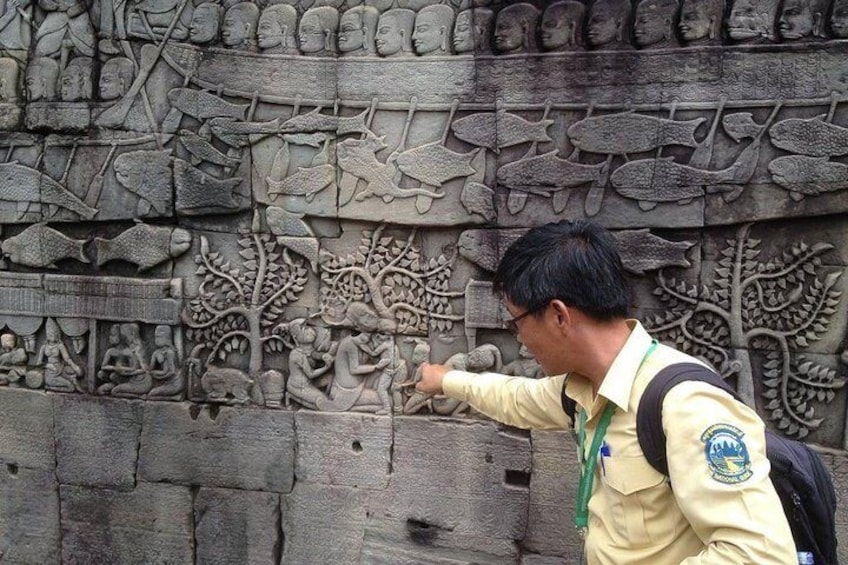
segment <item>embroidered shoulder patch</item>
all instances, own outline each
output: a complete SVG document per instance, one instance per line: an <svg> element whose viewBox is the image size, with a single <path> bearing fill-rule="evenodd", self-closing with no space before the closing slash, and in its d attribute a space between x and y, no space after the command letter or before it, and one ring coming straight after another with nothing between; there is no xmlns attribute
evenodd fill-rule
<svg viewBox="0 0 848 565"><path fill-rule="evenodd" d="M737 484L745 481L752 476L751 460L740 429L727 424L714 424L705 430L701 437L701 441L705 443L705 456L713 479L719 482L727 484Z"/></svg>

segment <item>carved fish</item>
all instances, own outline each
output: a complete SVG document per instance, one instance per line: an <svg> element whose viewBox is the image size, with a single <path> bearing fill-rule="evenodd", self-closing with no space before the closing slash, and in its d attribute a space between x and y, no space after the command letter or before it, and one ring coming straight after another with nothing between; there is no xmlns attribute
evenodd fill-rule
<svg viewBox="0 0 848 565"><path fill-rule="evenodd" d="M208 141L195 133L184 129L180 131L180 142L183 146L192 156L192 164L197 165L204 161L230 168L237 168L242 160L230 157L218 150Z"/></svg>
<svg viewBox="0 0 848 565"><path fill-rule="evenodd" d="M503 253L511 244L522 236L528 230L520 229L503 229L499 230L483 229L473 229L462 232L457 243L459 254L478 266L490 272L494 272L497 268Z"/></svg>
<svg viewBox="0 0 848 565"><path fill-rule="evenodd" d="M296 253L304 257L309 261L312 271L318 273L319 251L319 242L317 238L313 237L301 237L279 236L276 241L284 247L290 249Z"/></svg>
<svg viewBox="0 0 848 565"><path fill-rule="evenodd" d="M823 157L838 156L848 154L848 128L843 127L824 121L823 116L807 119L794 118L783 120L773 125L769 131L769 136L772 144L776 147L795 153L816 157Z"/></svg>
<svg viewBox="0 0 848 565"><path fill-rule="evenodd" d="M228 102L213 94L204 91L187 88L174 88L168 92L167 98L172 106L185 114L201 120L218 117L230 117L235 119L244 120L249 104L235 104Z"/></svg>
<svg viewBox="0 0 848 565"><path fill-rule="evenodd" d="M116 158L113 166L117 181L126 189L136 195L149 206L161 215L169 215L173 199L173 182L171 168L171 151L145 150L139 150L121 154Z"/></svg>
<svg viewBox="0 0 848 565"><path fill-rule="evenodd" d="M835 192L848 188L848 165L838 162L828 161L827 157L814 157L799 155L777 157L769 163L768 168L774 182L790 192L790 197L797 202L807 196L812 196L828 192Z"/></svg>
<svg viewBox="0 0 848 565"><path fill-rule="evenodd" d="M285 134L282 137L285 142L296 145L304 145L317 148L321 146L328 137L326 133L320 132L313 133L307 133Z"/></svg>
<svg viewBox="0 0 848 565"><path fill-rule="evenodd" d="M722 124L725 131L734 141L738 143L745 138L756 138L759 134L763 126L756 123L753 119L753 114L746 112L740 112L726 115L722 119Z"/></svg>
<svg viewBox="0 0 848 565"><path fill-rule="evenodd" d="M273 206L266 207L266 219L268 227L272 234L279 236L304 237L315 237L314 232L303 219L304 215L290 212L281 207Z"/></svg>
<svg viewBox="0 0 848 565"><path fill-rule="evenodd" d="M101 266L109 261L117 259L137 264L139 272L149 269L165 261L179 256L188 251L191 245L191 233L184 229L161 226L154 226L140 223L120 233L114 239L95 238L95 246L97 257L97 265Z"/></svg>
<svg viewBox="0 0 848 565"><path fill-rule="evenodd" d="M719 192L742 193L743 185L727 186L723 183L732 183L738 170L742 163L737 162L725 169L718 171L707 171L676 163L671 157L658 159L643 159L628 162L616 169L609 178L618 193L625 197L638 200L643 203L642 209L651 209L651 203L666 202L676 202L687 205L693 199L705 195L704 186L711 192Z"/></svg>
<svg viewBox="0 0 848 565"><path fill-rule="evenodd" d="M553 124L553 120L542 120L535 122L528 121L514 114L503 112L492 113L488 112L472 114L456 120L450 125L455 136L459 139L480 147L488 148L494 151L498 151L503 148L529 142L548 142L552 141L546 130Z"/></svg>
<svg viewBox="0 0 848 565"><path fill-rule="evenodd" d="M295 173L279 181L266 177L268 188L268 193L274 200L280 195L293 195L304 196L307 202L311 202L315 195L329 186L335 180L335 167L331 163L312 167L299 167Z"/></svg>
<svg viewBox="0 0 848 565"><path fill-rule="evenodd" d="M34 203L63 208L75 213L86 220L91 220L99 211L88 206L70 191L50 177L30 167L24 166L14 162L0 163L0 201L14 202L20 204Z"/></svg>
<svg viewBox="0 0 848 565"><path fill-rule="evenodd" d="M372 133L364 121L369 111L368 108L355 116L347 117L337 116L319 113L321 108L317 108L307 113L297 115L285 121L280 127L279 133L333 132L339 135L354 133Z"/></svg>
<svg viewBox="0 0 848 565"><path fill-rule="evenodd" d="M694 137L694 132L707 118L701 118L685 121L672 120L639 114L632 112L619 113L585 118L571 125L566 133L574 146L584 151L606 154L622 154L646 152L668 145L681 145L695 148L698 144Z"/></svg>
<svg viewBox="0 0 848 565"><path fill-rule="evenodd" d="M561 188L578 186L587 182L598 182L607 166L606 161L599 164L582 164L557 157L555 151L545 154L523 159L504 165L498 169L497 174L498 183L509 188L523 188L543 186Z"/></svg>
<svg viewBox="0 0 848 565"><path fill-rule="evenodd" d="M11 262L25 266L38 268L45 267L55 267L55 261L63 259L73 259L86 263L90 262L86 256L83 248L87 241L69 238L60 232L40 223L30 226L19 234L4 241L0 247Z"/></svg>
<svg viewBox="0 0 848 565"><path fill-rule="evenodd" d="M460 202L469 214L479 214L487 221L491 222L496 220L497 215L494 203L494 191L486 185L472 181L467 180L464 185L460 197Z"/></svg>
<svg viewBox="0 0 848 565"><path fill-rule="evenodd" d="M458 153L447 148L440 142L434 142L402 152L398 157L396 162L397 166L404 174L431 186L440 186L445 182L453 178L466 177L476 172L471 163L481 149L477 149L467 153Z"/></svg>
<svg viewBox="0 0 848 565"><path fill-rule="evenodd" d="M216 213L233 212L239 210L239 202L236 197L235 190L241 182L243 178L217 179L198 169L181 159L174 159L174 182L176 190L176 211L183 215L195 215L209 213Z"/></svg>

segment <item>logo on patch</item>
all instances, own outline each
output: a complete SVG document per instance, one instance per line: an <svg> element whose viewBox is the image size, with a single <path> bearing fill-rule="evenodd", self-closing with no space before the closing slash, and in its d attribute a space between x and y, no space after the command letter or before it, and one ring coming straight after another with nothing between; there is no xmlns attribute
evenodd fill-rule
<svg viewBox="0 0 848 565"><path fill-rule="evenodd" d="M726 484L737 484L745 481L752 476L750 456L743 440L743 433L736 427L725 424L715 424L706 429L701 437L701 441L705 443L705 456L713 479Z"/></svg>

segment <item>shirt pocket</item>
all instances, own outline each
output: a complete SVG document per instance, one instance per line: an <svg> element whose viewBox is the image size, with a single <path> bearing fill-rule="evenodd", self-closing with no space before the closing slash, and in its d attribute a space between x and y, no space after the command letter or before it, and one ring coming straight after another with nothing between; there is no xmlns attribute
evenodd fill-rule
<svg viewBox="0 0 848 565"><path fill-rule="evenodd" d="M603 498L607 499L606 509L599 509L600 513L608 517L609 521L608 526L617 540L626 540L627 544L633 547L652 545L670 541L674 538L679 511L665 476L654 469L642 455L638 456L623 456L606 458L601 476L604 487Z"/></svg>

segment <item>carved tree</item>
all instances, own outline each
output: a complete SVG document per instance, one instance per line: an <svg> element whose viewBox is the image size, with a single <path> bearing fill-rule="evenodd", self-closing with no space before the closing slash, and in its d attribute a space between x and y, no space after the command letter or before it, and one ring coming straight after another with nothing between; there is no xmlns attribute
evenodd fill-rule
<svg viewBox="0 0 848 565"><path fill-rule="evenodd" d="M395 322L399 332L425 333L429 326L441 331L449 330L455 321L463 320L462 315L454 314L453 300L464 295L462 291L450 291L449 282L452 271L453 257L440 256L427 261L422 255L420 248L413 243L417 231L413 229L406 241L383 235L385 225L373 231L365 231L357 249L349 255L341 256L321 250L322 309L327 322L339 322L350 303L360 301L371 305L381 318Z"/></svg>
<svg viewBox="0 0 848 565"><path fill-rule="evenodd" d="M750 223L740 227L734 240L729 240L715 269L711 287L694 285L658 274L655 293L667 309L666 313L649 317L645 325L661 339L691 354L709 360L726 377L737 373L737 392L751 406L755 405L753 374L749 349L769 349L763 367L765 408L784 434L804 437L823 420L816 419L812 399L830 403L834 396L833 390L844 386L844 381L836 378L835 372L799 358L797 365L793 363L792 352L806 348L826 332L831 317L836 311L841 293L834 288L842 272L829 270L822 265L820 256L834 247L825 243L794 245L779 256L766 261L760 259L759 240L749 238Z"/></svg>
<svg viewBox="0 0 848 565"><path fill-rule="evenodd" d="M218 252L211 251L208 239L201 237L201 253L194 258L198 266L196 274L202 277L197 296L189 302L183 314L184 323L188 326L187 337L194 342L203 343L210 352L207 359L224 361L229 353L236 351L243 354L250 350L248 373L253 377L262 370L264 352L282 351L284 347L282 336L273 331L281 320L285 306L297 300L307 281L307 271L302 258L292 258L272 235L252 233L238 242L243 260L241 267L234 266Z"/></svg>

